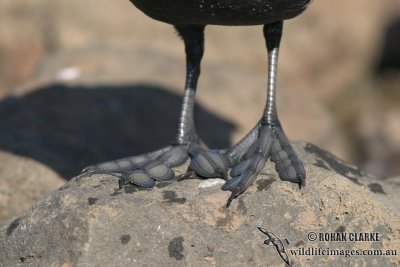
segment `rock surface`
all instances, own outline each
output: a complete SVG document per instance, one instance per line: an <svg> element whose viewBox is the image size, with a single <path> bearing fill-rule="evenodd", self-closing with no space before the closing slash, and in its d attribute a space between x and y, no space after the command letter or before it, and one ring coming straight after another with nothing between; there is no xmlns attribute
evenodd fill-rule
<svg viewBox="0 0 400 267"><path fill-rule="evenodd" d="M0 226L13 217L19 216L29 209L33 204L43 199L52 191L63 185L65 182L59 175L47 167L33 160L8 153L0 150Z"/></svg>
<svg viewBox="0 0 400 267"><path fill-rule="evenodd" d="M0 266L200 266L284 266L283 262L274 246L263 245L266 236L256 229L260 226L272 232L283 240L287 239L286 251L294 266L398 266L400 262L400 210L392 204L398 201L399 189L395 183L388 185L361 172L357 168L345 164L328 153L311 144L296 143L295 148L303 160L308 175L306 187L300 190L297 185L280 181L270 162L251 188L232 203L230 208L225 207L229 193L220 190L222 179L202 180L197 179L161 184L150 190L139 189L133 186L118 190L118 178L108 175L78 176L37 204L22 216L0 229ZM348 250L397 250L397 256L294 256L290 253L311 247ZM307 239L311 233L379 233L380 242L355 242L311 241ZM178 174L186 168L177 169Z"/></svg>

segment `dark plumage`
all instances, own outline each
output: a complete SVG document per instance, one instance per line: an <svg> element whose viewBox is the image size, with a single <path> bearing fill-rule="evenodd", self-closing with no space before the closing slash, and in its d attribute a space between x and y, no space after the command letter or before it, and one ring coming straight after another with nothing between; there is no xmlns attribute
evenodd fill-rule
<svg viewBox="0 0 400 267"><path fill-rule="evenodd" d="M294 152L280 124L276 108L276 76L279 47L284 20L292 18L300 14L312 0L157 0L129 0L146 14L155 19L174 25L185 44L187 70L186 75L186 82L180 118L176 138L171 145L149 153L90 166L83 170L88 173L99 172L115 173L120 176L120 187L129 183L144 187L151 187L158 181L171 180L175 175L172 168L183 164L190 158L190 163L187 173L180 178L187 178L194 175L206 178L215 177L221 177L227 180L222 189L232 191L231 196L228 200L227 205L236 197L242 193L252 184L264 167L269 158L273 162L281 180L294 182L302 186L305 182L305 171L303 165ZM264 112L258 123L245 137L232 147L224 151L209 150L197 134L193 115L196 89L200 71L200 65L204 50L204 29L207 24L228 25L253 25L264 24L263 30L268 54L268 75L267 98Z"/></svg>
<svg viewBox="0 0 400 267"><path fill-rule="evenodd" d="M286 20L294 17L300 14L307 6L311 0L163 0L130 0L135 6L154 19L175 25L188 25L192 24L199 25L255 25L266 24L278 21Z"/></svg>

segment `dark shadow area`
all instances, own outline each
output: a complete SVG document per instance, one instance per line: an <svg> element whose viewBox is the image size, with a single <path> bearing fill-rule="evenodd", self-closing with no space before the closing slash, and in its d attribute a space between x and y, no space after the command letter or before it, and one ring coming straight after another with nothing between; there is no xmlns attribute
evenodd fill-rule
<svg viewBox="0 0 400 267"><path fill-rule="evenodd" d="M377 62L376 69L377 74L380 74L388 70L400 70L400 18L397 18L390 23L389 22L387 29L385 30L383 43L382 50L379 55L380 55Z"/></svg>
<svg viewBox="0 0 400 267"><path fill-rule="evenodd" d="M67 179L76 175L86 166L95 163L143 153L160 148L167 145L175 138L181 102L181 96L173 94L161 88L148 85L116 86L99 86L89 87L81 86L67 87L63 85L50 85L18 98L7 98L0 102L0 149L6 150L16 154L32 158L41 162L53 169ZM233 124L211 113L197 105L195 110L197 127L200 135L210 147L220 148L229 146L230 135L235 128Z"/></svg>

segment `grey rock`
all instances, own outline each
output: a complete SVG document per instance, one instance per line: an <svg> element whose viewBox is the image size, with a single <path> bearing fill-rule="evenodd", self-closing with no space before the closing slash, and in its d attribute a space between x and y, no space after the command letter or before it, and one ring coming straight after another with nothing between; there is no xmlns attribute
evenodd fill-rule
<svg viewBox="0 0 400 267"><path fill-rule="evenodd" d="M34 160L19 156L0 150L0 225L4 224L13 217L22 215L26 211L35 203L43 199L52 191L63 185L65 182L59 175L49 168Z"/></svg>
<svg viewBox="0 0 400 267"><path fill-rule="evenodd" d="M284 266L283 262L274 246L262 244L267 237L256 228L260 226L273 233L281 239L294 266L396 266L400 264L399 248L400 234L399 211L393 204L395 196L386 192L387 185L343 162L315 146L307 143L295 143L295 149L303 160L307 173L307 185L300 190L296 184L280 181L269 162L257 181L227 209L225 206L229 193L220 190L223 181L219 179L204 180L196 179L160 184L151 190L128 186L119 191L117 177L103 174L75 177L58 190L54 191L49 198L38 203L21 217L0 229L0 265L9 266L230 266ZM303 248L323 248L347 250L397 250L397 256L293 256L288 250L300 252ZM376 242L359 242L309 241L310 232L318 233L378 233L380 240ZM177 170L178 174L184 172L185 166ZM390 184L391 190L396 185Z"/></svg>

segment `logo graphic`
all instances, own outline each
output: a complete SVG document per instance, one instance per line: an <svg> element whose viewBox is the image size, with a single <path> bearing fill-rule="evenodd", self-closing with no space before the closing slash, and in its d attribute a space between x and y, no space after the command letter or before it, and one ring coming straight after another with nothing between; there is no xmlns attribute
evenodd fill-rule
<svg viewBox="0 0 400 267"><path fill-rule="evenodd" d="M284 244L283 243L274 233L270 232L264 228L260 227L257 227L261 232L268 236L268 239L264 241L264 244L269 245L274 245L278 253L284 262L290 266L291 266L290 260L285 250ZM286 238L285 241L288 245L289 243L289 242Z"/></svg>

